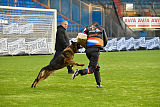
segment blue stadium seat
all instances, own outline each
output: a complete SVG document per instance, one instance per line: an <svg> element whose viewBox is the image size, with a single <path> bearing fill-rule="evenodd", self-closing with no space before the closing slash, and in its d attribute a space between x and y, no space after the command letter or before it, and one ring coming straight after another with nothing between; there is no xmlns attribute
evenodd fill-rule
<svg viewBox="0 0 160 107"><path fill-rule="evenodd" d="M0 10L0 14L4 15L5 13L6 12L1 12Z"/></svg>
<svg viewBox="0 0 160 107"><path fill-rule="evenodd" d="M58 14L57 13L57 18L62 18L62 16Z"/></svg>
<svg viewBox="0 0 160 107"><path fill-rule="evenodd" d="M139 8L139 5L137 1L134 5L134 8L137 9Z"/></svg>
<svg viewBox="0 0 160 107"><path fill-rule="evenodd" d="M59 23L63 22L65 20L62 18L58 18L57 21Z"/></svg>
<svg viewBox="0 0 160 107"><path fill-rule="evenodd" d="M69 25L76 25L76 23L69 22Z"/></svg>

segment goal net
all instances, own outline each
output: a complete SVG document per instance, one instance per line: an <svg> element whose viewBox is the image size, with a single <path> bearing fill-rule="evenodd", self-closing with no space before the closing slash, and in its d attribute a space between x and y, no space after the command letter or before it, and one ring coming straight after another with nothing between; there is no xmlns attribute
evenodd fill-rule
<svg viewBox="0 0 160 107"><path fill-rule="evenodd" d="M0 55L9 55L28 54L49 54L54 53L55 40L57 27L57 11L54 9L42 9L32 8L14 7L4 6L0 6Z"/></svg>

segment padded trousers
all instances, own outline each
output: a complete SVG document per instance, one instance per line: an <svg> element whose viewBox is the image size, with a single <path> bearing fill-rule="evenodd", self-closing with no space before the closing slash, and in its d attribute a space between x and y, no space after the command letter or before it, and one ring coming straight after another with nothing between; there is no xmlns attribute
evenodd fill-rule
<svg viewBox="0 0 160 107"><path fill-rule="evenodd" d="M91 48L87 48L86 51L87 58L88 58L90 62L89 61L89 65L87 69L78 70L81 72L78 72L82 75L84 75L94 73L95 78L97 83L100 83L101 82L100 71L100 66L98 64L99 57L100 53L100 49L96 47L89 47Z"/></svg>

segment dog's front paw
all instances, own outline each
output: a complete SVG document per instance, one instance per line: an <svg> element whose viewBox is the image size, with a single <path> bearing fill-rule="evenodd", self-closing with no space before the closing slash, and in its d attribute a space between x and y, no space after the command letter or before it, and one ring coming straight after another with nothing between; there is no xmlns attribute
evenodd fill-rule
<svg viewBox="0 0 160 107"><path fill-rule="evenodd" d="M86 64L78 64L78 66L84 66Z"/></svg>

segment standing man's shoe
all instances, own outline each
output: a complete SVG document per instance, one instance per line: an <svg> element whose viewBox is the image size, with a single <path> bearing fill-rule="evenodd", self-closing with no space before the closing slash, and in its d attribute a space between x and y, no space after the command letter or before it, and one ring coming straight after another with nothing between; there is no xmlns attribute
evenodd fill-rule
<svg viewBox="0 0 160 107"><path fill-rule="evenodd" d="M102 88L104 86L100 85L97 85L97 88Z"/></svg>
<svg viewBox="0 0 160 107"><path fill-rule="evenodd" d="M71 65L69 65L67 66L68 72L68 74L73 74L74 72Z"/></svg>
<svg viewBox="0 0 160 107"><path fill-rule="evenodd" d="M67 72L69 73L67 74L74 74L74 71L72 70Z"/></svg>

